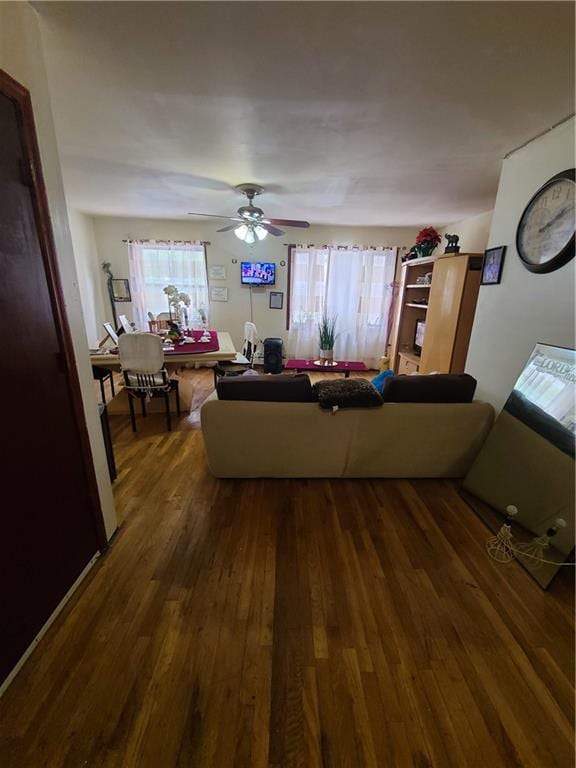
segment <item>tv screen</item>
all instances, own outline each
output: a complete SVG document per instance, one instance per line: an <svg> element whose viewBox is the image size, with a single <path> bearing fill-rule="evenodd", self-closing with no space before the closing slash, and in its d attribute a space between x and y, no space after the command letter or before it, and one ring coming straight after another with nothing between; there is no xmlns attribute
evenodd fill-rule
<svg viewBox="0 0 576 768"><path fill-rule="evenodd" d="M416 323L414 343L414 350L416 354L420 355L422 351L425 329L425 321L421 320L417 320Z"/></svg>
<svg viewBox="0 0 576 768"><path fill-rule="evenodd" d="M275 264L266 262L241 262L241 283L248 285L275 285Z"/></svg>

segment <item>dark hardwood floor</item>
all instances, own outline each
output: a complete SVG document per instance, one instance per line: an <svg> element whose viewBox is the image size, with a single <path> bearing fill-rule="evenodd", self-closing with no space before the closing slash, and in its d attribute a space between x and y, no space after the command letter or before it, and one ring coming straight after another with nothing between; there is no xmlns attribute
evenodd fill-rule
<svg viewBox="0 0 576 768"><path fill-rule="evenodd" d="M502 567L487 558L483 544L489 533L448 481L362 480L216 480L206 470L197 410L167 434L161 414L138 419L139 433L132 435L127 418L115 416L112 423L119 476L114 488L122 526L107 556L101 559L0 701L0 765L4 768L93 768L276 767L480 768L573 766L573 588L566 573L545 593L515 563ZM196 382L195 407L211 390L211 371L188 372Z"/></svg>

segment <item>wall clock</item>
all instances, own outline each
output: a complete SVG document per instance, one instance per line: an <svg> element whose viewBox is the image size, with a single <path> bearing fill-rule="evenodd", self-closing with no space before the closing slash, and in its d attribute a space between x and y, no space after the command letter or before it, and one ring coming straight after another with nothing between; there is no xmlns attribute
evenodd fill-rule
<svg viewBox="0 0 576 768"><path fill-rule="evenodd" d="M524 265L528 270L539 273L551 272L566 264L575 254L575 199L576 177L574 169L569 169L554 176L539 189L529 201L521 217L516 234L516 244L518 253Z"/></svg>

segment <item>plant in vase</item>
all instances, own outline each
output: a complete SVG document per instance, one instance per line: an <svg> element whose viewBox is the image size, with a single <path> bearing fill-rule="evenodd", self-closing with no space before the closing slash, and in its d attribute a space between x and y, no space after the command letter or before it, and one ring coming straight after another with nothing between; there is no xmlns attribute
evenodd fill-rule
<svg viewBox="0 0 576 768"><path fill-rule="evenodd" d="M423 229L418 233L415 246L410 251L416 253L418 258L426 258L431 256L434 250L441 241L441 237L435 228L431 227L428 227Z"/></svg>
<svg viewBox="0 0 576 768"><path fill-rule="evenodd" d="M319 332L320 360L326 364L332 363L333 358L333 353L335 341L337 337L336 326L337 316L330 317L324 313L318 326Z"/></svg>
<svg viewBox="0 0 576 768"><path fill-rule="evenodd" d="M190 297L187 293L181 292L173 285L167 285L163 290L168 299L170 318L181 322L187 326L188 315L187 310L191 303Z"/></svg>

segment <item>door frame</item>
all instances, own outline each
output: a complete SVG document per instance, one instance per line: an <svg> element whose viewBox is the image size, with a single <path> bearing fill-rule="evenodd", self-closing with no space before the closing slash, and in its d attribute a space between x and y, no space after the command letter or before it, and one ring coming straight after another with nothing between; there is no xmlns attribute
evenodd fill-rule
<svg viewBox="0 0 576 768"><path fill-rule="evenodd" d="M54 317L61 358L60 363L64 370L73 413L73 417L80 444L81 455L87 482L91 516L95 529L98 545L101 553L107 550L108 544L87 426L71 333L65 309L64 295L61 283L46 191L42 170L30 92L0 68L0 92L15 104L24 150L25 166L22 170L30 189L38 238Z"/></svg>

